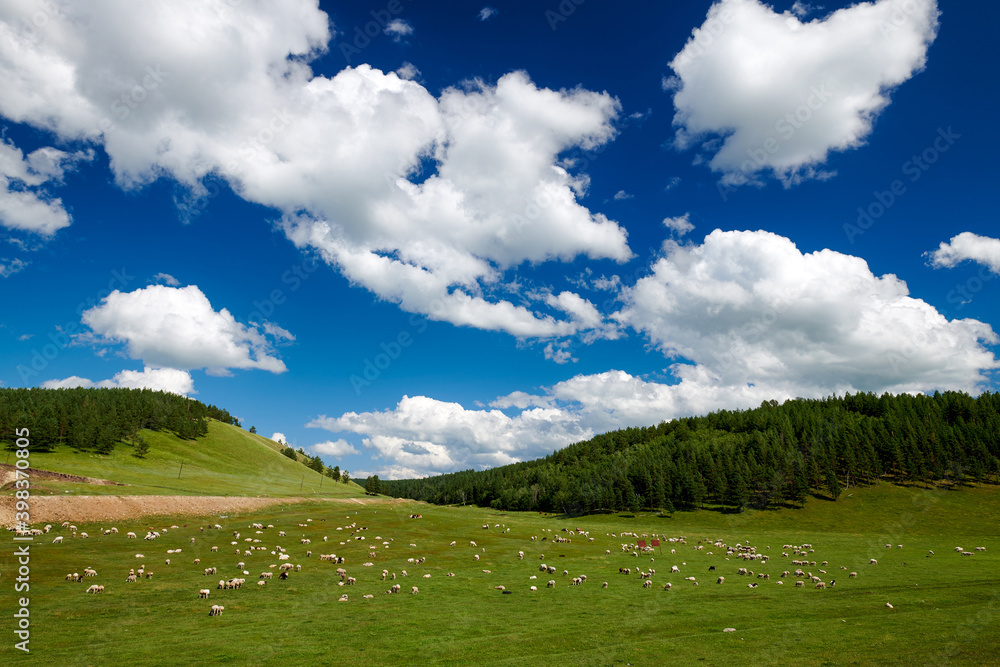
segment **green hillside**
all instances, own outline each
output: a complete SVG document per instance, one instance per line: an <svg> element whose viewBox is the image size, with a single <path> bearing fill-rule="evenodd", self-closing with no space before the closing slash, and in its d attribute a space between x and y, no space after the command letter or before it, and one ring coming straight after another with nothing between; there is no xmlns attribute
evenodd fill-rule
<svg viewBox="0 0 1000 667"><path fill-rule="evenodd" d="M143 459L137 458L132 447L121 444L108 454L77 450L69 446L57 446L50 452L32 452L30 458L31 468L119 482L128 486L104 485L36 478L32 485L32 494L131 495L199 495L356 497L365 495L356 483L342 484L280 454L282 447L269 439L247 432L236 426L209 420L207 435L195 440L185 440L170 432L146 430L140 431L150 450ZM12 464L15 458L8 452L4 463Z"/></svg>

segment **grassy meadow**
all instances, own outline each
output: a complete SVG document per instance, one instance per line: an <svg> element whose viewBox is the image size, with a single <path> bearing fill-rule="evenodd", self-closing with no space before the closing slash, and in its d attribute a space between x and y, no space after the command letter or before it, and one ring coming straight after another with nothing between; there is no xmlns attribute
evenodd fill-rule
<svg viewBox="0 0 1000 667"><path fill-rule="evenodd" d="M117 524L118 535L102 535L110 522L78 526L90 539L75 538L59 525L31 545L31 654L15 651L11 632L0 653L25 663L79 665L211 663L249 665L345 664L676 665L884 665L1000 664L1000 538L1000 490L988 486L945 491L883 485L869 489L851 488L837 503L811 499L803 510L750 511L737 515L707 511L572 518L383 500L364 505L330 499L272 508L252 515L145 519ZM777 583L783 570L795 570L781 545L812 543L815 566L802 567L837 585L825 590ZM15 604L13 548L5 548L0 559L0 615L11 620ZM621 544L638 541L622 532L685 536L686 544L665 542L652 556L621 552ZM280 545L302 569L287 579L256 586L260 573L281 562L271 551ZM714 539L751 544L772 557L768 563L744 562L711 545ZM320 553L337 553L356 586L338 586L337 565L318 559ZM246 562L246 584L239 590L215 590L218 580L239 576L238 561ZM143 562L155 577L125 584L126 573ZM99 576L69 583L64 576L90 566ZM653 566L652 589L645 589L635 571ZM141 539L149 528L170 528L155 542ZM751 580L736 573L743 566L772 578ZM987 547L969 558L954 552L956 548ZM107 586L103 595L88 595L84 589L94 583ZM208 616L212 603L226 606L222 616ZM555 576L538 572L542 562L557 567ZM397 574L396 581L381 582L382 568ZM257 535L250 522L275 525ZM241 554L257 538L264 550ZM385 594L391 583L402 584L402 594ZM570 578L584 573L588 582L570 586ZM204 567L217 566L218 576L203 576ZM200 588L211 588L209 600L197 598ZM563 530L587 530L592 540ZM124 538L129 529L140 535L136 541ZM65 535L63 544L51 544L54 535ZM552 543L555 536L571 538L569 543ZM217 522L223 529L198 529Z"/></svg>
<svg viewBox="0 0 1000 667"><path fill-rule="evenodd" d="M364 495L362 489L355 484L338 483L282 455L278 444L266 438L215 420L209 420L209 436L196 440L184 440L171 433L145 430L140 432L151 448L143 460L136 457L131 446L121 444L109 455L78 451L66 445L48 453L31 452L30 465L38 469L120 482L128 486L100 485L49 479L38 479L32 483L32 494L125 495L212 495L294 497L347 497ZM4 452L6 463L14 463L14 455Z"/></svg>

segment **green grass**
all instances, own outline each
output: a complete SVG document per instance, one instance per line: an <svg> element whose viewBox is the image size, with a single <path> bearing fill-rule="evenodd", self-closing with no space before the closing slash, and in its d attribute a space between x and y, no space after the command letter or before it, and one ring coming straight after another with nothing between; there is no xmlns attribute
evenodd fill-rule
<svg viewBox="0 0 1000 667"><path fill-rule="evenodd" d="M32 492L38 495L46 493L93 495L219 495L283 497L300 496L346 497L363 495L363 491L354 483L346 485L338 483L280 454L281 446L268 439L213 420L209 422L209 435L196 441L183 440L170 433L141 431L151 449L144 459L135 458L131 445L119 444L112 454L105 456L90 452L79 452L65 445L50 453L31 452L30 463L33 468L121 482L129 486L100 485L52 480L38 480Z"/></svg>
<svg viewBox="0 0 1000 667"><path fill-rule="evenodd" d="M673 517L605 515L576 518L391 502L362 506L329 500L275 507L248 516L141 520L117 524L119 535L100 534L110 523L78 525L91 539L74 539L61 527L31 544L31 650L25 663L78 665L219 663L245 665L351 664L668 665L883 665L999 664L1000 489L983 487L946 492L884 485L870 489L851 489L836 503L810 499L805 509L728 514L706 511L675 513ZM812 543L811 561L829 560L823 580L837 579L837 586L826 591L775 584L782 569L796 569L781 555L783 543ZM654 557L654 588L643 589L639 577L618 574L619 567L650 567L649 557L621 553L622 531L687 537L686 545L666 543ZM730 544L748 541L773 558L765 564L728 560L718 548L697 542L718 537ZM258 574L279 560L269 552L282 545L303 568L289 579L256 586ZM8 592L0 598L0 615L10 625L14 608L12 547L0 556L0 578ZM331 552L347 557L346 569L359 585L340 588L334 566L317 558ZM258 540L269 549L248 557L234 554L233 531ZM217 579L235 577L240 559L251 573L241 590L214 590ZM156 541L125 540L125 531L168 526L178 524ZM387 596L379 575L383 567L399 575L404 594ZM772 577L753 590L735 570L743 565ZM125 573L145 561L155 578L126 585ZM93 566L100 576L80 583L64 582L65 573ZM570 544L550 542L564 528L589 530L594 541L574 535ZM571 587L562 570L589 576L587 584ZM968 558L953 552L955 546L988 548ZM275 524L260 536L247 527L251 521ZM84 593L91 582L107 586L103 596ZM369 528L351 538L350 530L335 530L352 523ZM8 631L0 661L15 653ZM206 615L212 603L227 607L222 617ZM557 575L539 573L541 554ZM199 588L212 588L210 600L197 599ZM207 566L218 566L219 577L201 575ZM183 548L165 565L166 549ZM53 534L67 535L62 545L51 544ZM513 594L503 596L495 587L504 584ZM406 561L421 556L428 560L420 566ZM197 527L219 522L222 531ZM700 587L683 579L695 575ZM349 602L336 601L346 591Z"/></svg>

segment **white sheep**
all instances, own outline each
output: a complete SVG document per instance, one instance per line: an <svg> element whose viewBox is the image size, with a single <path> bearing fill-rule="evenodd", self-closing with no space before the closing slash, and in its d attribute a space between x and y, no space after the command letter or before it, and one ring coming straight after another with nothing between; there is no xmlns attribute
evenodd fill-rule
<svg viewBox="0 0 1000 667"><path fill-rule="evenodd" d="M419 591L417 586L413 586L411 589L411 594L417 594Z"/></svg>
<svg viewBox="0 0 1000 667"><path fill-rule="evenodd" d="M53 543L54 544L62 543L63 541L63 536L58 536L54 538Z"/></svg>
<svg viewBox="0 0 1000 667"><path fill-rule="evenodd" d="M210 593L210 589L200 589L199 592L199 597L207 599L209 597Z"/></svg>
<svg viewBox="0 0 1000 667"><path fill-rule="evenodd" d="M872 558L869 562L869 565L877 565L877 563L878 563L876 559Z"/></svg>
<svg viewBox="0 0 1000 667"><path fill-rule="evenodd" d="M220 615L224 611L225 607L220 605L213 605L210 610L210 616L216 616Z"/></svg>

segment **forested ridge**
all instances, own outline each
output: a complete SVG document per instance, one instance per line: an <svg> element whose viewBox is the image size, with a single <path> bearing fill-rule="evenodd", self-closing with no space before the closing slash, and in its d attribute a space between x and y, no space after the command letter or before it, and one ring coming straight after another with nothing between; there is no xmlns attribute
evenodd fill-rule
<svg viewBox="0 0 1000 667"><path fill-rule="evenodd" d="M712 504L737 509L803 502L810 493L835 499L848 487L874 484L883 479L899 482L963 481L996 482L1000 473L1000 394L987 392L975 398L959 391L917 396L862 393L812 400L769 401L749 411L719 411L703 417L683 418L644 428L629 428L604 434L569 446L541 459L480 471L469 470L416 480L381 480L380 490L385 494L442 504L469 503L505 510L529 510L582 513L604 510L620 510L692 508Z"/></svg>
<svg viewBox="0 0 1000 667"><path fill-rule="evenodd" d="M208 434L208 418L239 426L238 420L223 409L175 394L147 389L97 388L44 389L36 388L0 388L0 440L6 448L13 448L15 439L15 429L29 428L31 450L45 452L63 444L82 450L109 454L119 442L127 441L139 448L143 446L140 430L169 431L184 439L194 439Z"/></svg>

